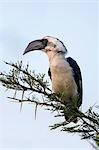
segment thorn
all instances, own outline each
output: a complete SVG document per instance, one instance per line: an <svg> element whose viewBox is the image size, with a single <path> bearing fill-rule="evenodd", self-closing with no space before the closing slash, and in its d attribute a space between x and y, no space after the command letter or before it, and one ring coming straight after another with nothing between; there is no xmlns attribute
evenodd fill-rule
<svg viewBox="0 0 99 150"><path fill-rule="evenodd" d="M20 113L22 111L22 107L23 105L22 101L18 101L21 103L20 106Z"/></svg>
<svg viewBox="0 0 99 150"><path fill-rule="evenodd" d="M36 121L37 109L37 105L39 104L36 104L35 107L35 119Z"/></svg>

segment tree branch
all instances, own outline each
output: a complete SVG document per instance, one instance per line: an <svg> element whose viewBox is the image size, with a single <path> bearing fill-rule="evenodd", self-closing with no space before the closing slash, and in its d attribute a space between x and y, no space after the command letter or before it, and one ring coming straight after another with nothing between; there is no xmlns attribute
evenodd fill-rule
<svg viewBox="0 0 99 150"><path fill-rule="evenodd" d="M71 133L76 133L80 135L82 139L87 139L93 141L94 146L97 150L97 148L99 145L99 114L93 111L92 107L89 108L87 112L84 112L84 113L78 110L75 103L73 105L71 110L67 109L66 105L61 101L62 93L53 94L52 95L51 90L49 87L49 83L45 79L45 75L43 74L38 74L38 75L33 71L29 70L29 66L28 64L25 68L22 64L22 60L21 62L15 63L10 63L4 62L8 65L13 68L7 73L0 72L0 81L3 86L7 89L9 90L10 89L14 91L14 96L8 98L18 102L22 104L22 103L26 102L30 102L34 104L35 104L35 111L36 111L38 106L42 106L53 112L56 112L57 116L56 114L55 117L61 117L63 118L63 122L55 124L49 127L52 129L60 128L61 131L63 131ZM76 117L80 118L79 119L78 123L75 125L75 123L67 122L63 117L67 115L70 115ZM17 98L16 92L17 93L18 91L18 94L20 90L22 92L21 97L22 98ZM39 95L42 95L42 99L39 98ZM34 96L35 92L37 96Z"/></svg>

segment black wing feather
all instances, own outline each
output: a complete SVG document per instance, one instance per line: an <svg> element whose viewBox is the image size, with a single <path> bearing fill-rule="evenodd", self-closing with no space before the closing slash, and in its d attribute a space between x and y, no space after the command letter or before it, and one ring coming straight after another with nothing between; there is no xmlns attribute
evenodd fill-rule
<svg viewBox="0 0 99 150"><path fill-rule="evenodd" d="M51 72L49 67L48 74L50 78L51 79L52 79L51 76Z"/></svg>
<svg viewBox="0 0 99 150"><path fill-rule="evenodd" d="M77 85L79 97L78 101L77 105L78 103L78 106L79 108L82 103L82 77L80 69L76 61L74 60L70 57L69 58L68 56L67 61L70 65L73 70L73 73L75 81Z"/></svg>

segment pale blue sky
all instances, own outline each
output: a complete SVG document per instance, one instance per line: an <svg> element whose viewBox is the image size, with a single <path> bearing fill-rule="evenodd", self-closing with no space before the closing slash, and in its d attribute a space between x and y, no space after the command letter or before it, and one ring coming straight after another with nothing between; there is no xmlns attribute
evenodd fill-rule
<svg viewBox="0 0 99 150"><path fill-rule="evenodd" d="M76 1L55 1L51 2L41 1L19 1L15 2L0 0L0 71L4 70L8 70L8 66L4 65L3 61L11 61L15 62L22 59L25 65L29 61L30 68L36 70L37 73L40 72L47 74L48 66L48 61L47 57L44 53L38 52L30 53L24 57L22 54L25 48L30 41L49 35L54 36L58 38L63 41L66 46L68 50L68 56L72 57L77 61L81 68L83 78L84 96L82 110L85 111L91 106L98 102L98 96L99 98L98 89L98 58L98 18L98 1L94 0L80 1L82 0ZM67 150L65 149L72 150L91 150L90 144L88 142L80 140L79 136L60 132L59 130L54 131L50 131L48 126L55 122L53 115L43 109L39 109L37 115L37 121L34 120L34 107L30 104L25 104L21 113L20 112L20 108L18 104L9 102L9 101L6 97L12 94L12 92L4 92L4 89L0 87L0 126L0 150L6 148L18 150L26 149L41 150L45 149L48 150ZM49 80L48 76L45 77Z"/></svg>

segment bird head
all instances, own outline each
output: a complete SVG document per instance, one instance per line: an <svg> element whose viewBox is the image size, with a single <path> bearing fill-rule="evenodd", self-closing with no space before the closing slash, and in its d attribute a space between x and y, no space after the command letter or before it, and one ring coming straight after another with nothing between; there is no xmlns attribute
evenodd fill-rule
<svg viewBox="0 0 99 150"><path fill-rule="evenodd" d="M55 55L58 53L65 54L67 53L67 50L64 44L63 43L63 42L56 38L49 36L47 36L41 39L35 40L29 43L25 50L23 54L25 54L31 51L40 50L44 52L48 55L49 59L50 59Z"/></svg>
<svg viewBox="0 0 99 150"><path fill-rule="evenodd" d="M35 40L29 43L25 50L23 54L25 54L31 51L38 50L44 51L45 53L49 53L50 52L55 53L53 52L57 53L61 52L62 53L66 53L67 51L67 50L64 44L63 45L63 41L62 43L59 39L49 36L47 36L43 38L38 40Z"/></svg>

